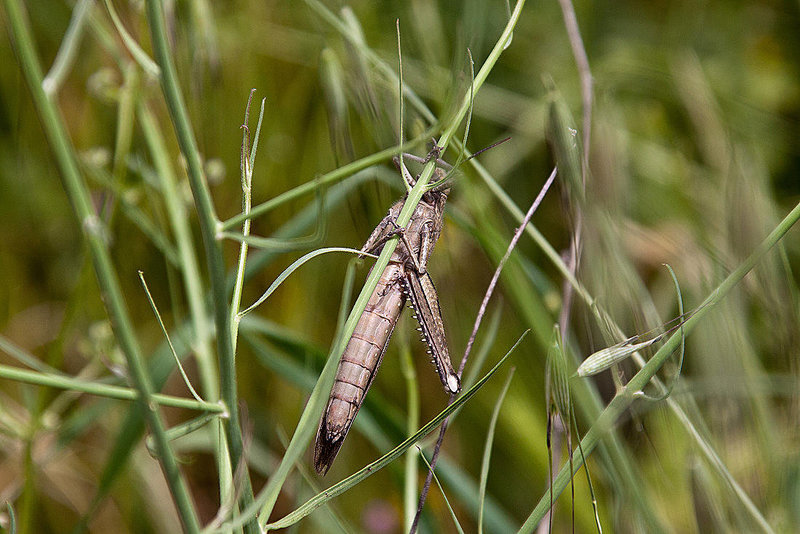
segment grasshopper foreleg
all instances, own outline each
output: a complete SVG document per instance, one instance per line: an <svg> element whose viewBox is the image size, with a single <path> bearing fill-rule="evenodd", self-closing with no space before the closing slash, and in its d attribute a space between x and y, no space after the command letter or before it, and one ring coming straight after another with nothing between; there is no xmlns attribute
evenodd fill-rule
<svg viewBox="0 0 800 534"><path fill-rule="evenodd" d="M398 233L399 227L396 222L398 216L402 205L395 204L372 232L362 248L362 252L371 253L378 253L389 239Z"/></svg>
<svg viewBox="0 0 800 534"><path fill-rule="evenodd" d="M378 225L368 239L360 251L370 253L378 253L386 242L393 237L398 236L408 251L414 251L408 239L405 228L398 225L396 221L396 217L393 209ZM422 247L426 249L424 258L426 263L420 263L419 259L413 253L409 252L408 256L411 260L411 266L419 272L424 273L428 257L430 253L428 243L423 241Z"/></svg>

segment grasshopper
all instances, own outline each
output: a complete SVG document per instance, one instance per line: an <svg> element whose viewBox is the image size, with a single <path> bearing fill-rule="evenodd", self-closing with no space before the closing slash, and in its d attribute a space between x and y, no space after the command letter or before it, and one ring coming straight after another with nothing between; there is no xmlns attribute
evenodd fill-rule
<svg viewBox="0 0 800 534"><path fill-rule="evenodd" d="M450 188L449 183L445 182L425 192L406 227L400 229L396 223L406 197L396 202L371 234L361 250L367 253L378 254L388 239L399 234L400 240L377 284L341 357L328 402L319 425L315 443L314 463L316 471L323 476L327 472L335 458L374 379L393 331L407 298L419 323L419 329L446 392L455 395L460 389L460 378L451 364L437 292L427 270L428 260L442 230L445 205ZM416 180L401 168L404 179L412 188ZM443 179L445 172L437 168L434 175L436 181Z"/></svg>

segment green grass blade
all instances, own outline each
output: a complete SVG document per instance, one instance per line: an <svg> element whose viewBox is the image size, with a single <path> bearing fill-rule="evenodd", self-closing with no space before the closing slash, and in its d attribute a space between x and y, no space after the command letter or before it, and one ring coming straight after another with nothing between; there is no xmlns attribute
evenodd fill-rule
<svg viewBox="0 0 800 534"><path fill-rule="evenodd" d="M161 70L156 62L152 60L126 29L122 23L117 13L111 0L104 0L104 4L114 25L117 32L128 51L134 59L142 68L147 74L153 78L159 78Z"/></svg>
<svg viewBox="0 0 800 534"><path fill-rule="evenodd" d="M303 256L294 262L281 273L270 286L254 303L244 310L240 312L239 316L243 317L267 300L276 289L298 268L308 261L322 254L337 252L344 252L358 255L373 256L359 250L345 247L328 247L315 250Z"/></svg>
<svg viewBox="0 0 800 534"><path fill-rule="evenodd" d="M229 230L237 226L247 219L254 219L290 201L314 191L319 187L333 184L375 165L388 160L392 157L430 138L432 131L426 131L421 135L406 143L380 151L340 167L281 194L263 203L252 207L249 214L241 214L224 221L221 226L221 230Z"/></svg>
<svg viewBox="0 0 800 534"><path fill-rule="evenodd" d="M446 494L439 480L439 479L433 471L430 463L425 457L423 453L420 456L428 468L432 473L432 477L440 491L444 499L452 520L457 530L460 534L464 534L464 531Z"/></svg>
<svg viewBox="0 0 800 534"><path fill-rule="evenodd" d="M50 70L43 80L43 89L50 96L57 94L61 85L71 69L80 45L88 15L94 4L93 0L79 0L75 5L70 22L52 66Z"/></svg>
<svg viewBox="0 0 800 534"><path fill-rule="evenodd" d="M82 392L114 399L132 401L140 399L141 393L135 389L74 378L60 374L49 374L0 365L0 377L21 382L43 386ZM155 405L167 406L206 411L214 413L225 413L225 408L219 404L205 402L187 398L155 393L149 396Z"/></svg>
<svg viewBox="0 0 800 534"><path fill-rule="evenodd" d="M481 467L481 472L479 488L479 500L478 533L482 534L483 530L484 516L484 506L486 498L486 487L488 479L492 448L498 419L502 405L509 388L516 368L512 367L509 372L506 380L496 402L488 428L487 433Z"/></svg>
<svg viewBox="0 0 800 534"><path fill-rule="evenodd" d="M636 392L641 391L683 341L684 337L690 333L713 307L717 303L722 300L785 235L788 231L800 218L800 204L797 204L792 210L755 249L702 303L695 314L685 322L681 332L673 334L657 352L629 382L622 393L617 395L598 418L581 442L584 454L589 455L607 431L634 400ZM766 532L773 532L769 524L739 485L731 476L724 464L712 448L702 448L701 451L712 466L730 483L733 490L753 520ZM549 505L549 495L545 494L521 528L519 532L532 532L545 513ZM565 465L553 484L554 494L559 495L571 478L569 467ZM583 458L579 457L575 463L575 470L583 464Z"/></svg>
<svg viewBox="0 0 800 534"><path fill-rule="evenodd" d="M8 515L8 530L9 534L16 534L17 531L16 518L13 507L10 502L6 502L6 507Z"/></svg>

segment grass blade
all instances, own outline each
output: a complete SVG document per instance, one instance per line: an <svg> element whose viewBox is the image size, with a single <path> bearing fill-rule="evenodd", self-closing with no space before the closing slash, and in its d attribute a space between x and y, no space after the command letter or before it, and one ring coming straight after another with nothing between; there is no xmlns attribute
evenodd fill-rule
<svg viewBox="0 0 800 534"><path fill-rule="evenodd" d="M482 534L483 530L484 507L486 496L486 487L488 480L490 462L496 427L502 405L509 388L516 369L512 367L497 399L488 428L481 468L479 499L480 506L479 510L478 527L478 533Z"/></svg>

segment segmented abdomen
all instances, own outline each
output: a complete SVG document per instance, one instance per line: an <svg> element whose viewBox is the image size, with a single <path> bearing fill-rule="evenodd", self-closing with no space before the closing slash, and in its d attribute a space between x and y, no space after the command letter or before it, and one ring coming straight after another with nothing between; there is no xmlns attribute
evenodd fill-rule
<svg viewBox="0 0 800 534"><path fill-rule="evenodd" d="M384 271L361 316L340 360L335 380L328 403L319 426L316 443L314 461L316 470L323 474L327 471L336 455L361 405L381 362L386 346L403 308L406 298L401 281L404 275L403 265L391 262Z"/></svg>

